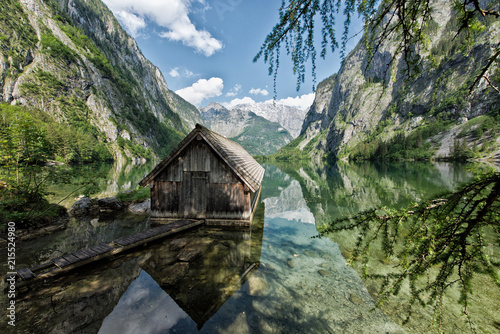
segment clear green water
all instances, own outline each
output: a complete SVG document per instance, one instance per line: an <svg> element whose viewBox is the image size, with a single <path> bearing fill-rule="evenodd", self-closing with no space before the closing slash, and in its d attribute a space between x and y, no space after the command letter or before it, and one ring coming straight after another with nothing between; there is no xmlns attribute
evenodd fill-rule
<svg viewBox="0 0 500 334"><path fill-rule="evenodd" d="M16 331L0 322L0 332L29 333L393 333L426 333L437 330L432 325L432 309L418 308L409 324L401 325L404 318L403 292L380 309L375 308L376 283L362 280L356 270L345 265L345 256L357 236L348 233L321 239L311 238L317 234L316 227L333 219L380 205L399 207L453 188L470 177L464 165L410 163L406 164L366 164L329 166L266 166L261 199L251 229L227 231L203 228L184 233L115 258L99 262L20 295L16 304ZM106 221L72 221L67 229L49 236L17 245L18 267L30 266L69 252L149 228L149 218L122 216ZM489 281L479 276L470 310L477 332L492 333L500 332L500 293ZM114 168L112 177L102 185L101 197L112 195L114 189L133 188L146 172L132 168L126 169ZM458 295L447 296L443 331L450 333L468 332L469 328L455 301ZM391 264L375 259L382 269Z"/></svg>

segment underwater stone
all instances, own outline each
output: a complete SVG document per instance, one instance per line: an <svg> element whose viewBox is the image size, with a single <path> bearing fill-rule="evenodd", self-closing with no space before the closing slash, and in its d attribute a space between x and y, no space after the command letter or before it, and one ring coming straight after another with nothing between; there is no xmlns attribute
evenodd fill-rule
<svg viewBox="0 0 500 334"><path fill-rule="evenodd" d="M321 276L326 277L332 276L332 273L329 271L323 269L319 269L321 270L318 270L318 272Z"/></svg>

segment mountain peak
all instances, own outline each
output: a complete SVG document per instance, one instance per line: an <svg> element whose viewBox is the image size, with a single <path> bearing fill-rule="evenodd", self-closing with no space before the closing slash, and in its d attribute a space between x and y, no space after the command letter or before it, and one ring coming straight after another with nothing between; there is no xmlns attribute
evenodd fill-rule
<svg viewBox="0 0 500 334"><path fill-rule="evenodd" d="M218 111L220 111L229 110L222 105L222 104L215 102L211 102L210 104L205 107L200 108L201 111L205 111L205 112L211 109Z"/></svg>

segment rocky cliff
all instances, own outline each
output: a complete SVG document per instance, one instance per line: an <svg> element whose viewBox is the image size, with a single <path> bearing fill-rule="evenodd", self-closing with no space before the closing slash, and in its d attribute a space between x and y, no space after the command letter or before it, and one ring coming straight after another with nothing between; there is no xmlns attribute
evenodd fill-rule
<svg viewBox="0 0 500 334"><path fill-rule="evenodd" d="M0 101L40 109L56 121L77 127L83 121L95 130L100 140L105 142L115 157L143 155L145 150L150 150L157 155L165 155L202 118L197 109L169 90L161 71L144 57L133 38L128 35L105 5L99 0L47 0L4 0L0 10L0 39L2 46L0 50Z"/></svg>
<svg viewBox="0 0 500 334"><path fill-rule="evenodd" d="M425 159L439 157L449 157L461 154L466 157L487 158L500 158L498 131L500 96L483 78L470 95L468 89L481 69L492 55L500 40L500 20L490 18L482 19L485 29L468 37L464 34L456 35L457 27L456 17L448 1L434 1L433 6L434 20L425 28L430 44L425 48L416 50L419 60L419 74L410 80L405 71L407 65L399 54L393 58L398 41L392 36L376 51L368 67L369 56L363 39L345 59L339 72L318 84L315 100L306 116L299 138L287 148L307 151L309 155L323 157L327 155L342 159L363 159L379 157ZM493 85L498 87L500 83L498 65L494 65L489 71L488 76Z"/></svg>
<svg viewBox="0 0 500 334"><path fill-rule="evenodd" d="M212 103L205 107L200 109L204 121L207 127L214 131L235 141L242 145L251 155L264 155L273 153L291 141L292 137L288 131L282 126L276 122L272 122L252 112L236 107L230 110L217 103Z"/></svg>
<svg viewBox="0 0 500 334"><path fill-rule="evenodd" d="M280 103L262 102L261 103L243 104L236 105L233 109L237 109L255 113L255 114L273 122L280 124L295 138L300 134L302 126L307 110L303 110L297 107L288 106Z"/></svg>

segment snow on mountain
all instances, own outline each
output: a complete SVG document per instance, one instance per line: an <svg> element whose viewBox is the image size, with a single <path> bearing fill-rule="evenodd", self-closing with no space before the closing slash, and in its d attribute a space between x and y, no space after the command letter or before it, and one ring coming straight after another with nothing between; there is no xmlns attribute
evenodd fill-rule
<svg viewBox="0 0 500 334"><path fill-rule="evenodd" d="M307 113L308 109L303 110L297 107L293 107L269 101L265 102L248 104L240 104L230 109L234 110L237 109L255 113L255 114L264 118L272 122L278 123L288 130L294 139L299 136L305 116Z"/></svg>

